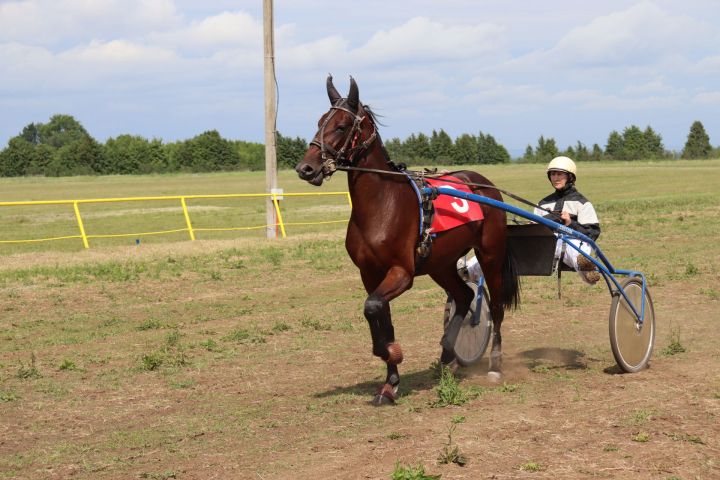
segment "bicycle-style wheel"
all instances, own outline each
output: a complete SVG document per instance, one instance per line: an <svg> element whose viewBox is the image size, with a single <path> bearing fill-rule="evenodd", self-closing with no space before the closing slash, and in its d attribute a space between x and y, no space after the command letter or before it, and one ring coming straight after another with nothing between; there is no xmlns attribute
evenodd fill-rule
<svg viewBox="0 0 720 480"><path fill-rule="evenodd" d="M454 351L458 363L464 367L471 366L481 359L488 346L492 330L492 322L489 307L489 298L487 290L483 287L482 299L478 298L477 292L478 286L475 282L468 281L467 285L473 290L474 298L471 307L462 324L455 344ZM454 302L448 297L444 312L443 324L445 328L455 313L456 307ZM472 322L478 305L481 304L478 322Z"/></svg>
<svg viewBox="0 0 720 480"><path fill-rule="evenodd" d="M635 373L647 367L653 349L655 334L655 316L652 300L648 289L646 287L643 324L638 323L635 315L625 299L620 293L614 294L611 306L609 320L609 332L612 351L618 365L624 372ZM642 300L642 279L633 276L621 282L621 287L636 309L640 312Z"/></svg>

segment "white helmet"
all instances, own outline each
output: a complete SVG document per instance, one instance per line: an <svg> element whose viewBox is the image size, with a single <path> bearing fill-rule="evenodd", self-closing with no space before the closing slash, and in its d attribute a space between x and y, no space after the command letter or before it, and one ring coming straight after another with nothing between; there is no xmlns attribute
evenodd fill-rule
<svg viewBox="0 0 720 480"><path fill-rule="evenodd" d="M575 181L577 169L575 164L573 160L568 157L564 156L559 156L552 159L548 165L546 170L549 178L550 171L561 171L570 174L571 180L573 182Z"/></svg>

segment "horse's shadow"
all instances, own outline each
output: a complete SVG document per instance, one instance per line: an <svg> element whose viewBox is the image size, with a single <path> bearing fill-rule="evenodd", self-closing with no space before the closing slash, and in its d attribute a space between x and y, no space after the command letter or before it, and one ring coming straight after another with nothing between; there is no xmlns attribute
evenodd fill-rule
<svg viewBox="0 0 720 480"><path fill-rule="evenodd" d="M420 391L428 390L436 386L438 382L437 373L437 369L431 367L426 369L413 372L406 373L402 375L401 389L403 397ZM358 383L354 385L342 386L337 386L324 391L313 394L313 398L326 398L344 394L357 395L365 395L376 390L378 386L383 383L383 378L379 377L371 380Z"/></svg>
<svg viewBox="0 0 720 480"><path fill-rule="evenodd" d="M522 363L530 370L541 366L550 370L588 370L585 352L573 349L553 348L536 348L520 352L519 357L523 359ZM402 375L402 392L404 396L431 389L438 385L438 368L430 367L425 369L407 373ZM313 394L313 398L326 398L341 395L366 395L382 384L383 378L379 375L378 377L352 385L333 387L327 390ZM488 360L484 357L478 364L458 370L456 376L460 378L468 378L487 373L488 367ZM614 375L624 373L615 365L603 369L604 374Z"/></svg>

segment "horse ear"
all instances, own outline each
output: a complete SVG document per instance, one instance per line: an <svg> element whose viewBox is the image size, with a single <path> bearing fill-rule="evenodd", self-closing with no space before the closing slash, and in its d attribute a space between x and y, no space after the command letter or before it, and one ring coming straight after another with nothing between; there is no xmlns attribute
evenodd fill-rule
<svg viewBox="0 0 720 480"><path fill-rule="evenodd" d="M354 79L350 76L350 88L347 101L350 108L355 112L357 112L359 105L359 90L357 85Z"/></svg>
<svg viewBox="0 0 720 480"><path fill-rule="evenodd" d="M332 80L332 76L333 75L329 74L326 81L327 89L328 94L331 105L334 105L341 97L341 96L336 89L333 84Z"/></svg>

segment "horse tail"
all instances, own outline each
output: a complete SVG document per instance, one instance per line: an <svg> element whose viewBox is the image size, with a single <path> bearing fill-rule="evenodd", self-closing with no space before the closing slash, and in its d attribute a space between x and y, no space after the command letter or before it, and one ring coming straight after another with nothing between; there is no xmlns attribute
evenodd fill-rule
<svg viewBox="0 0 720 480"><path fill-rule="evenodd" d="M502 269L502 302L505 310L514 309L518 307L520 303L520 282L516 262L512 250L508 244L506 251Z"/></svg>

